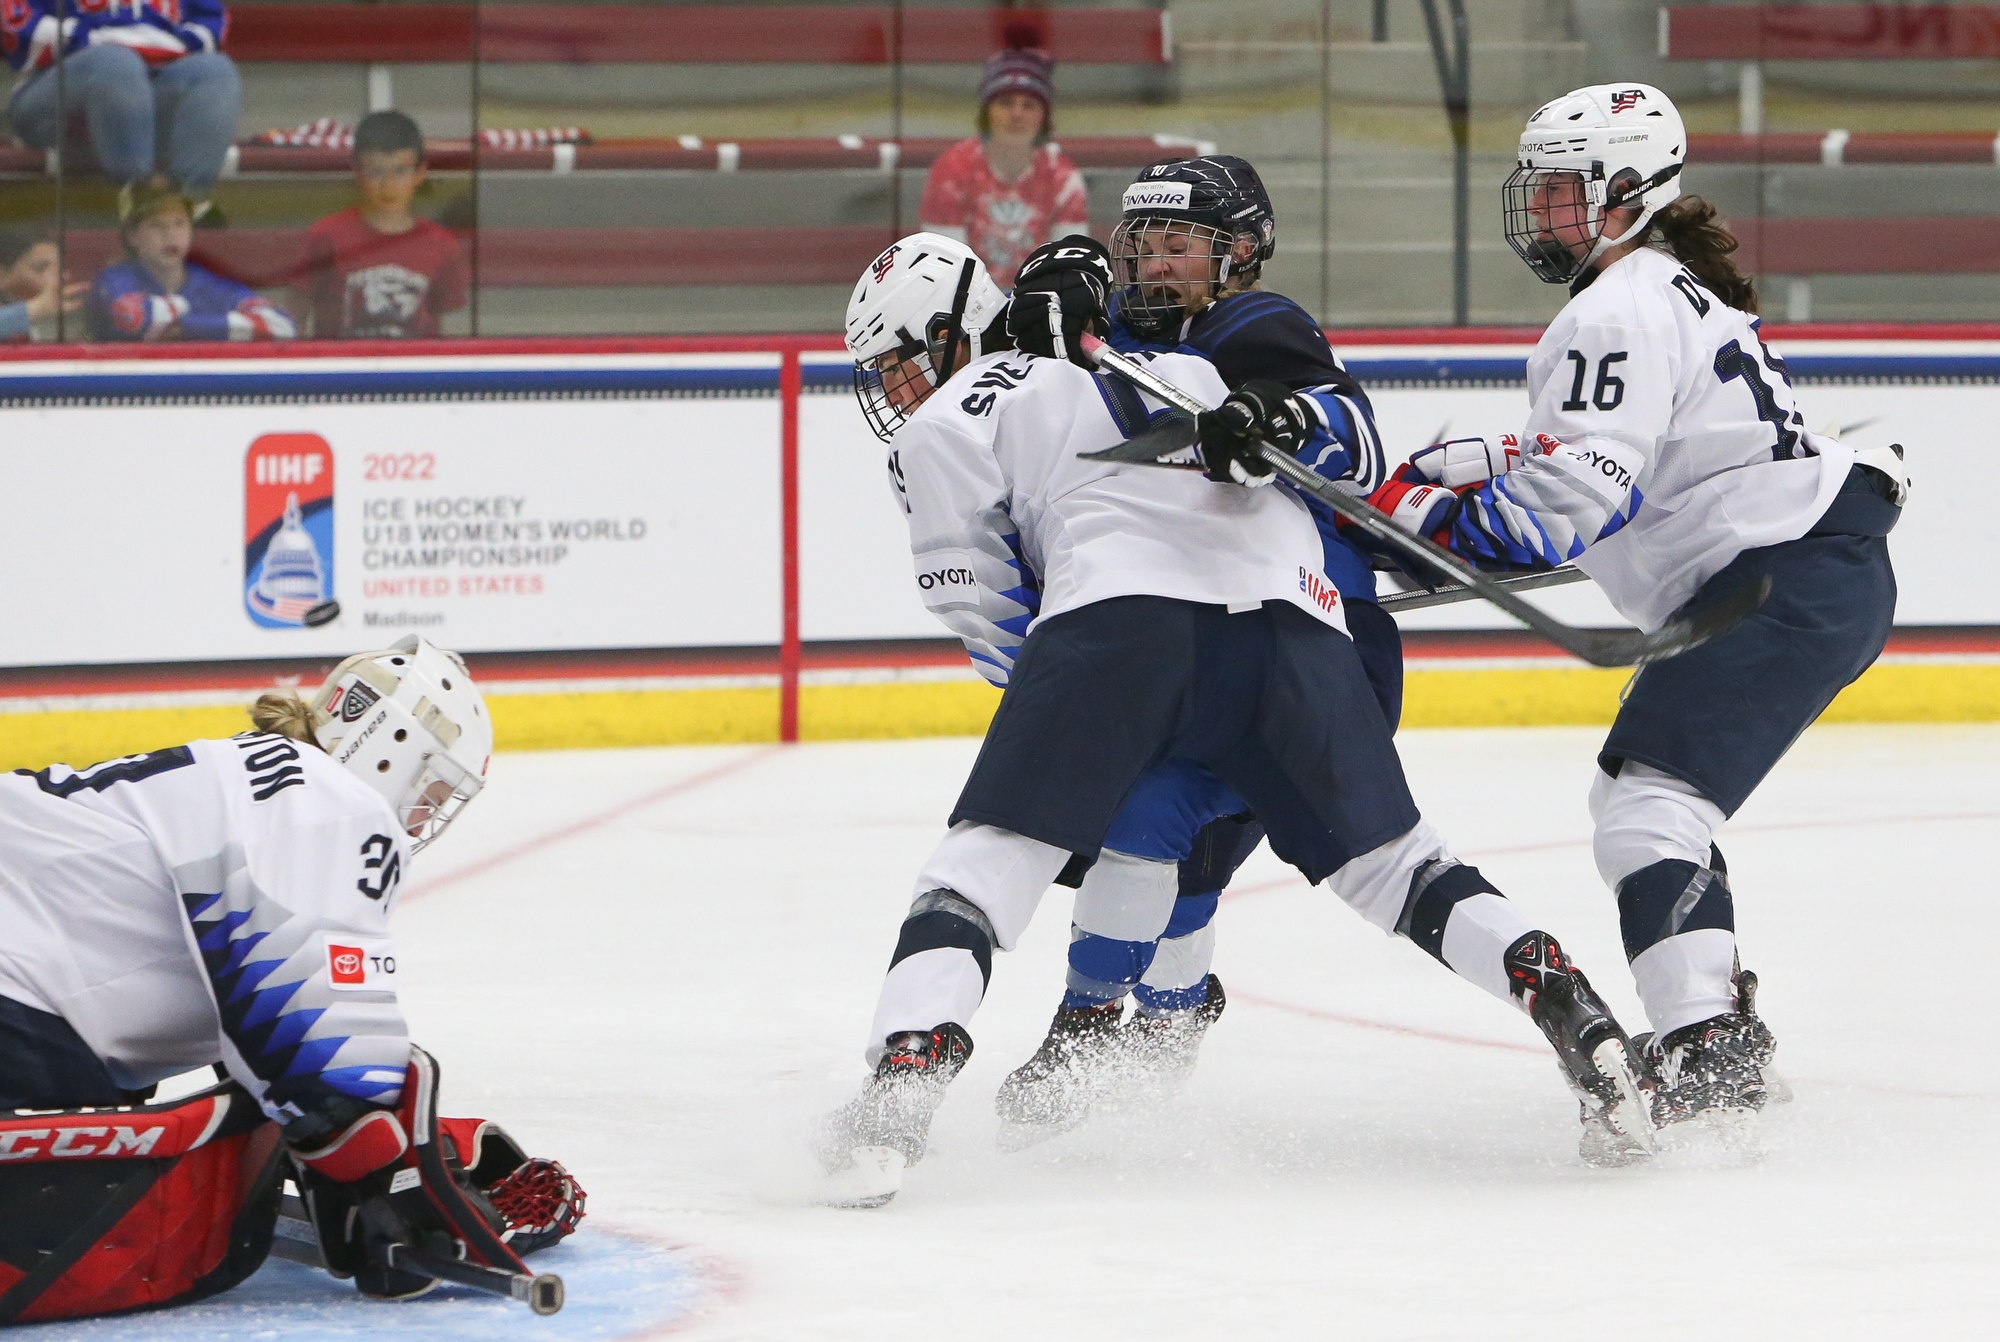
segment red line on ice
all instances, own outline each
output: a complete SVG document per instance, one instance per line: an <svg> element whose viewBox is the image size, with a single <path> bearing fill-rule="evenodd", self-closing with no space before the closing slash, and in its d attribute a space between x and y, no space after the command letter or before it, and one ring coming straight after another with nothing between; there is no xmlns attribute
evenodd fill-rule
<svg viewBox="0 0 2000 1342"><path fill-rule="evenodd" d="M403 897L404 904L482 874L551 846L594 830L632 813L674 796L689 792L737 772L784 748L780 746L768 746L763 749L742 755L690 777L668 784L566 827L548 832L417 886Z"/></svg>

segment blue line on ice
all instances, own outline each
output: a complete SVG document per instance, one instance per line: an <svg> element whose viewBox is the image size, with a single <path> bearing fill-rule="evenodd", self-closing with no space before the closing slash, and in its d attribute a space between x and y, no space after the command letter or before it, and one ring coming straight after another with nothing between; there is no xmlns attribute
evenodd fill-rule
<svg viewBox="0 0 2000 1342"><path fill-rule="evenodd" d="M603 1342L658 1328L688 1313L702 1292L699 1273L687 1255L624 1235L586 1227L569 1240L532 1256L531 1268L563 1277L567 1303L558 1315L538 1319L525 1305L446 1284L411 1302L374 1302L361 1299L350 1282L338 1281L321 1271L274 1257L237 1289L195 1304L128 1316L30 1326L18 1330L24 1342L95 1342L99 1339L203 1339L208 1342L315 1342L325 1339L423 1338L428 1342L504 1342L517 1338L549 1342Z"/></svg>

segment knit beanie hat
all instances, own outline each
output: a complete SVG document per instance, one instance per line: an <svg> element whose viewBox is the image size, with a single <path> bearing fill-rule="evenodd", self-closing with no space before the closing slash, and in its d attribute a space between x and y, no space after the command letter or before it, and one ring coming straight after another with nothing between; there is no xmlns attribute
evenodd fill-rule
<svg viewBox="0 0 2000 1342"><path fill-rule="evenodd" d="M979 107L983 110L990 101L1004 93L1021 92L1040 98L1046 110L1052 109L1053 98L1052 75L1054 64L1052 57L1042 48L1010 46L996 53L986 62L978 96Z"/></svg>

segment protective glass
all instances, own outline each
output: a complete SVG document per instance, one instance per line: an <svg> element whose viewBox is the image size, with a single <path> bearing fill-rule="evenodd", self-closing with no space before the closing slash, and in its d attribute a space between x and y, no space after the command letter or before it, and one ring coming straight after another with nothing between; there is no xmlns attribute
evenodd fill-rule
<svg viewBox="0 0 2000 1342"><path fill-rule="evenodd" d="M931 356L923 345L909 345L868 362L856 363L853 372L855 393L865 418L878 439L888 443L935 387Z"/></svg>
<svg viewBox="0 0 2000 1342"><path fill-rule="evenodd" d="M419 852L443 832L481 788L483 780L461 768L443 754L433 754L426 759L398 808L399 818L411 839L411 853Z"/></svg>
<svg viewBox="0 0 2000 1342"><path fill-rule="evenodd" d="M1230 233L1213 226L1180 219L1141 217L1123 220L1112 232L1110 247L1115 275L1122 286L1118 295L1118 315L1135 334L1157 336L1176 335L1183 320L1213 300L1225 278L1234 238Z"/></svg>
<svg viewBox="0 0 2000 1342"><path fill-rule="evenodd" d="M1578 275L1598 237L1602 216L1602 183L1588 181L1576 170L1518 167L1503 185L1503 217L1506 240L1539 279L1546 283L1568 283Z"/></svg>

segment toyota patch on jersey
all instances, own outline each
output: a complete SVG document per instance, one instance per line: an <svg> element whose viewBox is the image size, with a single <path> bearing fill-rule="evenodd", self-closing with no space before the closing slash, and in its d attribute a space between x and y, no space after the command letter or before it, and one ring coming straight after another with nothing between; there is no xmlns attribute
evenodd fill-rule
<svg viewBox="0 0 2000 1342"><path fill-rule="evenodd" d="M324 937L329 985L336 990L394 992L396 964L392 937L360 937L328 933Z"/></svg>

